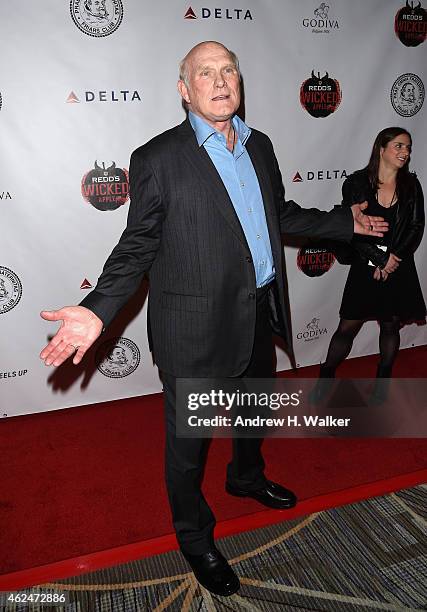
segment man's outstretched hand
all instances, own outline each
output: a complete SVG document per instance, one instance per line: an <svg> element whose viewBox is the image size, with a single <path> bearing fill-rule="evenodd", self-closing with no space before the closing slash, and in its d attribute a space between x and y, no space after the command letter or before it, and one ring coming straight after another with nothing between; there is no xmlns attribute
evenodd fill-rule
<svg viewBox="0 0 427 612"><path fill-rule="evenodd" d="M354 233L359 234L373 236L382 237L384 232L388 231L388 224L382 217L366 215L362 212L367 208L368 204L367 201L351 206L354 222Z"/></svg>
<svg viewBox="0 0 427 612"><path fill-rule="evenodd" d="M47 366L53 365L57 367L74 354L73 364L78 365L86 352L101 334L103 326L101 319L90 310L82 306L68 306L55 311L42 311L40 314L43 319L51 321L61 321L61 326L53 338L41 352L39 357L44 361Z"/></svg>

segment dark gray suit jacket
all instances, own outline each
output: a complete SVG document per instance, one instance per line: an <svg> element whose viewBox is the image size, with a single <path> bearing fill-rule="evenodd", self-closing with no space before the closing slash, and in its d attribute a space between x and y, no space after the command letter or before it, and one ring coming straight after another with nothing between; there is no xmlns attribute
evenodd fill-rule
<svg viewBox="0 0 427 612"><path fill-rule="evenodd" d="M106 262L96 287L81 303L99 316L106 327L139 286L144 275L149 274L149 338L155 361L161 370L179 377L232 377L242 373L248 364L253 346L256 308L256 279L249 248L231 201L218 173L203 146L199 147L191 124L187 121L156 137L132 153L130 168L130 191L131 201L126 229ZM281 233L349 241L353 234L353 219L350 209L335 209L329 212L302 208L292 201L285 201L281 176L271 142L263 133L253 130L246 146L258 178L263 198L276 273L278 292L276 303L282 319L284 340L291 352L292 342L287 311L287 291Z"/></svg>

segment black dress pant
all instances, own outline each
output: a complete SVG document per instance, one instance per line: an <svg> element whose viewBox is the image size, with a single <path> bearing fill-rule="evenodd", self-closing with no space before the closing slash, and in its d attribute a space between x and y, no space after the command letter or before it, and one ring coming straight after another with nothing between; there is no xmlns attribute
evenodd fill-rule
<svg viewBox="0 0 427 612"><path fill-rule="evenodd" d="M176 438L176 410L175 406L176 388L176 378L166 373L161 372L164 389L166 429L166 448L165 465L166 483L174 526L180 547L190 554L202 554L213 547L213 533L215 525L215 518L201 490L204 469L210 438ZM255 490L261 488L265 482L264 469L264 462L261 452L262 438L234 438L232 459L227 468L227 480L230 484L249 490ZM268 378L272 376L274 359L272 332L269 320L268 288L262 288L257 290L255 339L250 363L241 378Z"/></svg>

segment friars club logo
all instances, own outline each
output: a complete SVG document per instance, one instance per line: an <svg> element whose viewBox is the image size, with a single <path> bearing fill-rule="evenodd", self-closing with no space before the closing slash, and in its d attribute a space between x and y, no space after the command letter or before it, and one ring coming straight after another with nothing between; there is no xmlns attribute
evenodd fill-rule
<svg viewBox="0 0 427 612"><path fill-rule="evenodd" d="M20 280L16 273L4 266L0 266L0 314L3 314L13 309L17 305L21 298L22 294L22 285Z"/></svg>
<svg viewBox="0 0 427 612"><path fill-rule="evenodd" d="M105 376L111 378L123 378L133 373L137 368L140 362L140 352L138 347L132 340L122 337L117 337L109 340L100 345L96 353L95 358L98 370Z"/></svg>
<svg viewBox="0 0 427 612"><path fill-rule="evenodd" d="M403 44L408 47L414 47L424 42L427 36L427 11L421 6L421 2L417 2L406 0L406 5L399 10L395 17L394 27L396 35Z"/></svg>
<svg viewBox="0 0 427 612"><path fill-rule="evenodd" d="M331 180L339 180L347 177L347 170L329 169L321 169L319 170L309 170L305 172L301 172L297 171L292 178L292 182L314 181Z"/></svg>
<svg viewBox="0 0 427 612"><path fill-rule="evenodd" d="M213 8L203 7L199 9L199 17L195 10L190 6L184 14L184 19L189 20L195 20L199 18L204 19L214 19L239 20L243 21L248 20L252 21L253 17L249 9L235 8Z"/></svg>
<svg viewBox="0 0 427 612"><path fill-rule="evenodd" d="M0 201L3 200L11 200L12 198L12 197L9 191L3 191L5 190L1 191L0 192Z"/></svg>
<svg viewBox="0 0 427 612"><path fill-rule="evenodd" d="M297 266L306 276L313 277L321 276L330 270L335 261L335 257L332 252L325 248L311 246L313 247L304 247L299 250L297 256Z"/></svg>
<svg viewBox="0 0 427 612"><path fill-rule="evenodd" d="M391 91L391 103L395 111L400 115L404 117L414 116L421 108L423 104L425 95L425 91L423 82L417 75L410 73L406 73L399 76L393 84Z"/></svg>
<svg viewBox="0 0 427 612"><path fill-rule="evenodd" d="M304 27L311 30L312 33L329 34L333 30L339 30L339 25L338 20L333 17L330 12L330 6L323 2L313 12L313 16L310 18L304 18L302 22Z"/></svg>
<svg viewBox="0 0 427 612"><path fill-rule="evenodd" d="M335 112L339 105L342 97L341 90L339 83L336 79L331 78L327 71L324 76L320 76L319 72L315 75L313 70L310 78L303 82L300 89L300 102L303 108L312 116L317 118L322 117L326 117Z"/></svg>
<svg viewBox="0 0 427 612"><path fill-rule="evenodd" d="M92 91L88 90L78 97L74 91L71 91L66 99L66 103L71 104L77 104L83 102L132 102L137 101L141 102L141 94L136 90L94 90Z"/></svg>
<svg viewBox="0 0 427 612"><path fill-rule="evenodd" d="M301 341L308 342L318 339L322 334L327 334L327 328L322 328L320 324L320 319L313 316L313 319L308 323L306 325L304 330L297 333L296 338Z"/></svg>
<svg viewBox="0 0 427 612"><path fill-rule="evenodd" d="M84 33L90 36L97 37L104 37L109 35L116 31L122 22L123 16L123 6L121 0L70 0L70 10L71 16L76 26Z"/></svg>
<svg viewBox="0 0 427 612"><path fill-rule="evenodd" d="M81 184L81 192L84 199L98 210L103 211L109 211L114 210L126 203L129 197L129 180L128 171L123 168L117 168L114 161L106 169L104 161L101 166L95 160L94 168L84 175Z"/></svg>

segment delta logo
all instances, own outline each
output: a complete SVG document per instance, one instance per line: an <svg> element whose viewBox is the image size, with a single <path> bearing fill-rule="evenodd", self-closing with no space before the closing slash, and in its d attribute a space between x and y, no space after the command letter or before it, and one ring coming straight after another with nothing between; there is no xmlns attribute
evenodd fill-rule
<svg viewBox="0 0 427 612"><path fill-rule="evenodd" d="M222 8L202 7L198 9L198 13L190 6L184 14L184 19L189 20L195 20L199 18L204 19L216 19L237 20L244 21L248 20L252 21L253 17L250 9L234 8Z"/></svg>
<svg viewBox="0 0 427 612"><path fill-rule="evenodd" d="M296 172L291 181L297 183L301 182L317 180L317 181L328 180L338 180L342 179L347 178L348 175L346 170L337 169L331 170L333 169L322 169L318 170L309 170L303 173L305 179L299 171Z"/></svg>
<svg viewBox="0 0 427 612"><path fill-rule="evenodd" d="M71 104L77 104L83 102L87 103L94 102L142 102L141 95L137 90L86 90L79 96L72 90L66 99L66 103Z"/></svg>
<svg viewBox="0 0 427 612"><path fill-rule="evenodd" d="M92 283L91 285L90 281L86 278L85 277L80 286L81 291L82 290L85 290L93 288Z"/></svg>
<svg viewBox="0 0 427 612"><path fill-rule="evenodd" d="M421 6L421 2L417 2L406 0L406 5L399 9L395 17L394 27L396 36L406 47L414 47L424 42L427 36L427 11Z"/></svg>

